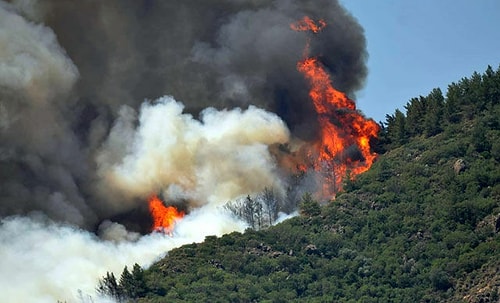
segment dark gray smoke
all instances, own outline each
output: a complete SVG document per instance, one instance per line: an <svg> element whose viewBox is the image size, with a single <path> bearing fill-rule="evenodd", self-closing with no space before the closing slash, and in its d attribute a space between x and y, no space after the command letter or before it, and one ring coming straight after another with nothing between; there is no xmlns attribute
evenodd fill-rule
<svg viewBox="0 0 500 303"><path fill-rule="evenodd" d="M311 55L317 55L330 72L336 88L352 95L363 83L367 72L365 64L366 54L363 30L352 16L343 9L336 0L303 1L299 0L215 0L211 1L109 0L54 1L13 0L8 3L0 2L0 217L40 210L52 218L90 228L103 219L128 209L134 201L121 201L120 206L107 200L98 183L96 156L124 105L136 110L145 99L155 99L164 95L171 95L185 103L186 111L195 115L208 106L219 108L247 107L253 104L278 114L286 123L293 135L306 139L314 135L314 117L307 97L308 85L296 69L296 62L301 59L308 33L291 31L289 24L307 15L315 20L324 19L329 25L312 40Z"/></svg>

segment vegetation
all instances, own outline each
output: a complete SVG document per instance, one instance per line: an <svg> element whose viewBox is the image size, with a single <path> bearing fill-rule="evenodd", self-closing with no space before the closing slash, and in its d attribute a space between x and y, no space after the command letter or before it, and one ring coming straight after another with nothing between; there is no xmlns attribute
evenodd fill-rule
<svg viewBox="0 0 500 303"><path fill-rule="evenodd" d="M253 229L262 229L271 226L278 218L279 212L285 210L286 206L277 194L271 189L265 188L263 192L254 197L247 196L246 198L228 202L225 206L226 209L238 218L246 222Z"/></svg>
<svg viewBox="0 0 500 303"><path fill-rule="evenodd" d="M247 230L244 234L232 233L219 238L207 237L204 243L187 245L171 251L169 255L144 271L139 268L130 274L126 267L119 282L110 273L102 279L99 289L123 301L144 302L498 302L500 287L500 164L500 69L495 71L490 66L483 75L475 74L449 86L446 96L437 88L427 96L411 99L406 106L406 114L398 110L383 123L378 150L385 151L371 169L354 180L347 180L343 190L332 203L322 206L309 195L302 197L299 216L264 230ZM271 210L267 219L275 215Z"/></svg>

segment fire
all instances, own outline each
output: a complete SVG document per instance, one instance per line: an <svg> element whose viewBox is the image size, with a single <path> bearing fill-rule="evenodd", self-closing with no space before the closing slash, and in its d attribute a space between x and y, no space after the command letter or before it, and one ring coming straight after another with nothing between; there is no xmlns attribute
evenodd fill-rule
<svg viewBox="0 0 500 303"><path fill-rule="evenodd" d="M297 69L304 75L310 86L309 96L317 114L320 127L319 139L313 145L309 155L314 158L310 160L313 169L323 174L326 180L323 186L322 197L333 197L341 188L342 179L346 177L349 172L351 177L369 169L377 155L370 151L370 139L377 137L379 127L373 120L367 119L357 111L355 103L344 94L333 87L331 77L317 58L308 56L309 50L309 41L303 54L305 58L297 63ZM295 31L310 31L316 34L327 25L322 19L317 24L307 16L290 27Z"/></svg>
<svg viewBox="0 0 500 303"><path fill-rule="evenodd" d="M320 20L318 21L319 25L316 24L312 19L307 16L297 22L290 25L291 28L296 31L306 31L310 30L314 33L318 33L320 31L326 26L326 22L324 20Z"/></svg>
<svg viewBox="0 0 500 303"><path fill-rule="evenodd" d="M156 196L152 196L149 200L149 210L151 214L153 220L152 231L156 231L163 232L169 234L172 232L176 222L184 217L184 212L178 210L172 206L165 206L161 200Z"/></svg>

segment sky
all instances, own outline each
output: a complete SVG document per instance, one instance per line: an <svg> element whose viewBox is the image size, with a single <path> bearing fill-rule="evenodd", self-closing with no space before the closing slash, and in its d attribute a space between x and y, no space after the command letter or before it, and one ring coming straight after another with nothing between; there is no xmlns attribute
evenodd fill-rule
<svg viewBox="0 0 500 303"><path fill-rule="evenodd" d="M369 74L364 88L356 94L358 107L366 116L378 121L385 121L385 114L393 114L396 108L404 110L404 106L412 97L425 96L434 88L439 87L445 94L449 84L470 76L475 71L482 74L490 64L496 71L500 64L500 0L416 0L412 1L392 0L369 1L361 0L341 0L342 5L355 17L365 30L367 42Z"/></svg>

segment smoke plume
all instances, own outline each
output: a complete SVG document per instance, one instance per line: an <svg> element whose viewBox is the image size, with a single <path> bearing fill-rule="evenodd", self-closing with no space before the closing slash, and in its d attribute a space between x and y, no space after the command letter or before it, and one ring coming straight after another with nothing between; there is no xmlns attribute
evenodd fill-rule
<svg viewBox="0 0 500 303"><path fill-rule="evenodd" d="M124 266L136 262L145 266L172 248L187 242L201 241L206 235L244 229L245 225L229 217L219 207L230 200L270 188L282 193L287 185L278 161L272 151L278 145L297 139L307 142L316 138L318 125L313 107L308 99L308 83L295 67L302 56L308 33L291 31L289 25L304 16L325 20L329 25L310 41L310 52L316 54L338 89L352 96L362 85L366 75L366 51L362 27L336 1L262 0L171 1L147 0L72 1L0 0L0 239L2 246L0 253L0 290L8 301L38 302L76 299L76 289L91 293L97 278L109 270L119 272ZM173 239L156 234L140 236L142 229L130 224L143 209L148 197L157 193L169 202L187 210L188 214L177 227Z"/></svg>
<svg viewBox="0 0 500 303"><path fill-rule="evenodd" d="M202 241L206 235L220 235L234 231L243 231L245 226L226 215L210 210L194 211L189 217L178 223L175 233L171 238L159 233L150 234L130 242L136 235L127 231L121 224L104 222L101 236L107 241L99 240L94 234L66 225L55 223L38 214L30 217L13 217L2 220L0 227L0 242L2 246L0 253L0 265L2 269L0 276L0 288L3 302L22 302L53 303L58 301L65 302L101 302L102 298L98 298L94 293L98 278L103 276L108 271L114 271L118 278L125 265L132 266L135 262L145 267L173 248L185 244Z"/></svg>
<svg viewBox="0 0 500 303"><path fill-rule="evenodd" d="M146 103L141 106L138 129L134 128L133 110L125 107L120 111L120 115L110 132L108 139L97 157L98 171L103 180L100 184L108 191L116 190L127 198L144 198L151 194L164 191L164 197L189 201L196 206L207 204L217 205L251 192L258 192L267 186L281 188L277 169L269 152L268 146L277 143L284 143L288 141L288 131L281 119L275 115L251 106L246 110L219 111L209 108L200 113L200 120L195 120L191 115L183 114L183 106L170 97L165 97L156 101L153 105ZM115 193L107 199L113 200Z"/></svg>
<svg viewBox="0 0 500 303"><path fill-rule="evenodd" d="M102 163L106 160L114 161L113 149L122 152L131 148L127 139L117 140L120 131L128 131L125 135L133 136L133 116L145 99L156 99L168 93L184 103L186 112L197 118L207 106L221 109L254 105L279 115L294 136L306 140L316 135L314 117L307 96L307 83L295 69L296 63L302 56L305 34L291 31L288 25L306 14L314 18L322 18L333 24L314 37L310 51L320 55L323 63L329 70L338 89L351 93L361 86L365 75L365 43L361 27L334 1L317 1L313 4L296 1L214 1L201 3L197 1L80 1L78 5L65 1L51 1L17 0L9 4L2 2L0 75L1 159L1 215L24 214L33 210L42 210L52 218L91 228L107 217L129 209L134 202L125 195L119 206L103 192L101 179L110 180L109 166L117 163ZM146 157L136 154L128 156L121 169L131 169L131 157ZM284 141L282 136L271 143ZM166 190L157 184L156 191Z"/></svg>

